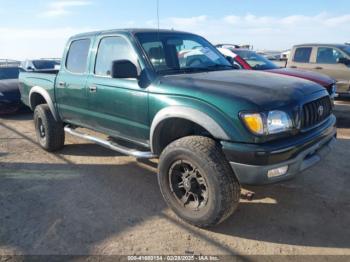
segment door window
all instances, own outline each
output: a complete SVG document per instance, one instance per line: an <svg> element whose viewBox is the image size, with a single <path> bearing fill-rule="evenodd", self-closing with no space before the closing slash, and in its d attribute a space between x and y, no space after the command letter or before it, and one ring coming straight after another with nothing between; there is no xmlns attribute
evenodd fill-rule
<svg viewBox="0 0 350 262"><path fill-rule="evenodd" d="M338 59L344 57L341 52L333 48L324 47L320 47L319 49L318 47L317 58L317 63L324 64L334 64L338 63Z"/></svg>
<svg viewBox="0 0 350 262"><path fill-rule="evenodd" d="M111 76L112 62L119 60L128 60L132 62L136 65L137 63L137 57L134 51L131 47L129 43L124 38L120 37L104 37L100 42L96 59L95 68L95 74L101 76Z"/></svg>
<svg viewBox="0 0 350 262"><path fill-rule="evenodd" d="M77 73L81 74L86 72L88 56L89 52L90 44L90 39L83 39L81 40L77 40L72 42L69 49L66 61L66 66L67 70L73 73Z"/></svg>
<svg viewBox="0 0 350 262"><path fill-rule="evenodd" d="M310 61L311 51L312 53L312 48L310 47L304 47L300 48L297 48L295 52L293 61L295 62L304 63L308 63Z"/></svg>

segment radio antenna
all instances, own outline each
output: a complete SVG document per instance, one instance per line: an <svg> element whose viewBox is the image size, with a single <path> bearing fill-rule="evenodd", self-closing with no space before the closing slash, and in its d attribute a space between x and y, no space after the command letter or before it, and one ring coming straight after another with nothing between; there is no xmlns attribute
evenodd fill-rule
<svg viewBox="0 0 350 262"><path fill-rule="evenodd" d="M159 0L156 1L157 5L157 28L159 32L160 29L160 25L159 10Z"/></svg>

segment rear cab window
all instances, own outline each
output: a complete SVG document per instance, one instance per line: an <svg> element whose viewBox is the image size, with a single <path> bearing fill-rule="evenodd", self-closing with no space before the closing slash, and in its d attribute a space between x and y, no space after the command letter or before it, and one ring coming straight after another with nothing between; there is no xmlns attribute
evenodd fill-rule
<svg viewBox="0 0 350 262"><path fill-rule="evenodd" d="M81 74L85 73L87 69L87 63L89 54L90 44L91 43L90 39L78 39L80 40L75 40L71 42L69 50L67 56L65 65L67 70L72 73Z"/></svg>
<svg viewBox="0 0 350 262"><path fill-rule="evenodd" d="M294 62L301 63L309 63L312 51L312 47L298 47L300 48L296 48L293 59Z"/></svg>

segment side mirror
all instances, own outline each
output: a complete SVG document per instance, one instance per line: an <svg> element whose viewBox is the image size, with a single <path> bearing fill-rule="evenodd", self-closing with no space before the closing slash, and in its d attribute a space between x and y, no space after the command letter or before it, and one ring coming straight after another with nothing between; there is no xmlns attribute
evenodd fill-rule
<svg viewBox="0 0 350 262"><path fill-rule="evenodd" d="M130 61L128 60L117 60L112 62L112 66L111 75L112 78L133 78L137 79L138 77L137 67Z"/></svg>
<svg viewBox="0 0 350 262"><path fill-rule="evenodd" d="M342 57L337 59L339 60L337 62L342 64L349 65L350 64L350 60L348 58Z"/></svg>

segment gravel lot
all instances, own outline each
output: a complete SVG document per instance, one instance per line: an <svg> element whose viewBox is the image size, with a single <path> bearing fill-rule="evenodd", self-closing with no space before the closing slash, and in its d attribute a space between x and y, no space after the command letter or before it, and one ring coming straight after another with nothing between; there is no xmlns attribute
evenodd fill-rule
<svg viewBox="0 0 350 262"><path fill-rule="evenodd" d="M349 225L350 211L350 101L337 101L336 112L339 122L338 136L339 140L334 151L323 161L316 166L302 173L294 180L269 186L244 188L255 193L253 201L242 199L239 209L232 217L217 227L207 230L198 229L180 221L166 206L158 189L155 162L139 162L132 158L119 155L114 152L67 135L65 148L57 154L50 154L40 149L35 140L31 114L27 113L0 119L0 255L25 254L72 254L76 255L93 254L208 254L212 255L225 254L307 254L350 255L350 229Z"/></svg>

